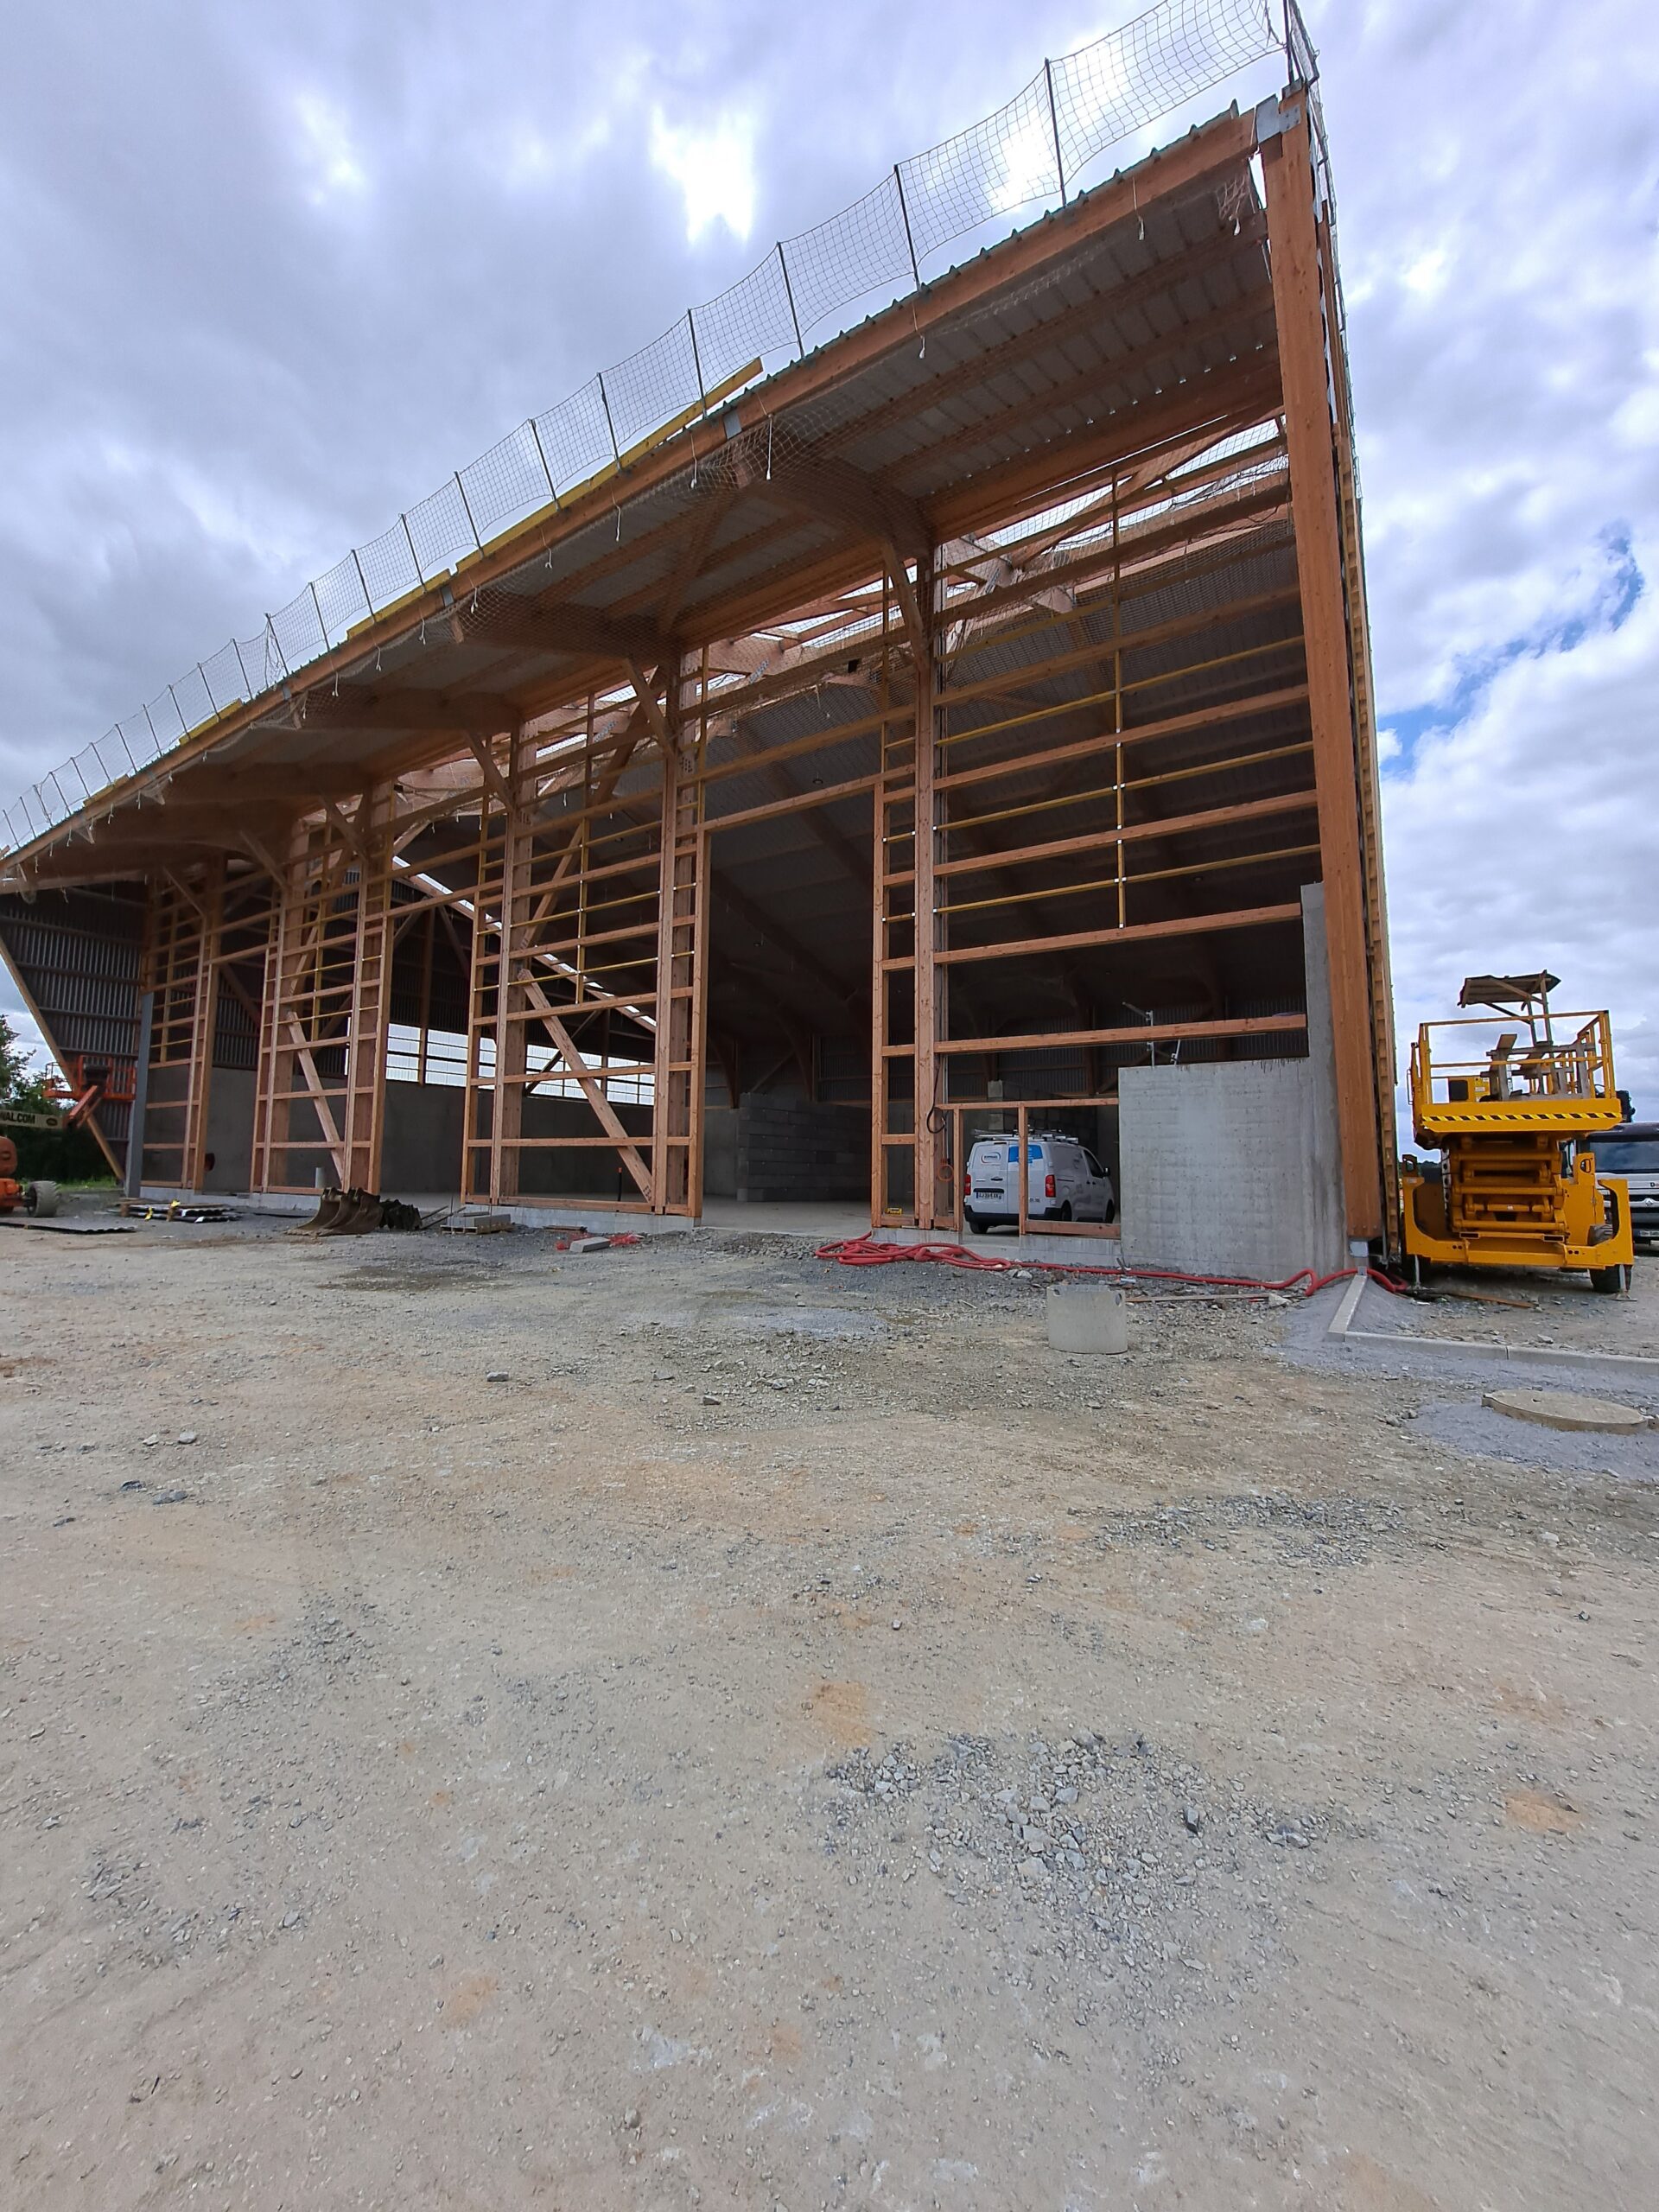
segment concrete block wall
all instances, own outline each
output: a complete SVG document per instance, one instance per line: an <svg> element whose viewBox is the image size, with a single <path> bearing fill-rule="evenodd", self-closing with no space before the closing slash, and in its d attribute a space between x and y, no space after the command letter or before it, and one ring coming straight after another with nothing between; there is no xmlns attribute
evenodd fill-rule
<svg viewBox="0 0 1659 2212"><path fill-rule="evenodd" d="M1321 886L1309 886L1302 893L1309 1047L1306 1059L1218 1061L1122 1070L1119 1124L1123 1257L1129 1263L1281 1280L1306 1266L1322 1272L1344 1265L1346 1252Z"/></svg>
<svg viewBox="0 0 1659 2212"><path fill-rule="evenodd" d="M738 1108L734 1197L751 1202L848 1201L868 1198L870 1172L870 1118L868 1105L830 1103L752 1093Z"/></svg>
<svg viewBox="0 0 1659 2212"><path fill-rule="evenodd" d="M737 1149L741 1109L726 1105L705 1105L703 1114L703 1192L706 1198L734 1198L737 1189Z"/></svg>

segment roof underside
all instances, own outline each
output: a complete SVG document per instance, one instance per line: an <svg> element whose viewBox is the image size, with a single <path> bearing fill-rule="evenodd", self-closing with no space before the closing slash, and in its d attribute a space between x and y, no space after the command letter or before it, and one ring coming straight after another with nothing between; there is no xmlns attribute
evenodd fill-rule
<svg viewBox="0 0 1659 2212"><path fill-rule="evenodd" d="M230 713L8 861L11 882L42 886L132 878L217 853L269 855L298 817L388 781L429 806L458 760L478 781L468 744L530 723L554 761L590 710L620 712L682 656L707 652L710 671L727 671L756 768L710 787L709 818L774 798L760 755L833 720L868 716L855 666L824 681L824 654L858 637L846 597L932 546L963 574L1009 528L1095 492L1135 456L1185 437L1195 453L1272 414L1279 385L1264 223L1250 172L1255 121L1230 112L747 393L721 414L678 434L574 504L545 512L361 631L297 679ZM1239 517L1231 573L1211 563L1149 594L1133 619L1153 627L1205 605L1281 598L1236 623L1229 646L1268 651L1298 628L1283 589L1295 579L1281 477L1264 464L1258 484L1231 482ZM863 773L870 740L852 737L845 751L814 755L813 777L825 783ZM759 870L792 850L790 830L746 830ZM1087 695L1093 679L1084 669L1046 683L1046 697ZM1011 682L1027 646L997 647ZM1084 606L1079 639L1104 633ZM1180 519L1147 524L1167 541ZM1180 681L1159 709L1179 710ZM998 664L982 652L976 677Z"/></svg>

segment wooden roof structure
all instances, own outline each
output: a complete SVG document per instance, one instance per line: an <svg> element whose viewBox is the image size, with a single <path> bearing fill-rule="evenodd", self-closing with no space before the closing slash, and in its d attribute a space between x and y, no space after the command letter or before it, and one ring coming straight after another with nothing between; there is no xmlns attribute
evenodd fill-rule
<svg viewBox="0 0 1659 2212"><path fill-rule="evenodd" d="M676 912L664 767L695 724L695 836L737 857L700 892L787 956L747 1003L776 1012L796 982L846 1007L880 1005L893 980L813 900L814 870L872 886L890 961L915 988L914 1036L879 1046L947 1096L945 1064L993 1039L1111 1051L1135 1025L1091 1004L1189 1004L1176 1033L1199 1044L1288 1029L1297 885L1322 880L1351 1231L1382 1230L1392 1172L1392 1046L1377 817L1376 764L1335 257L1304 90L1216 118L780 372L711 407L574 498L554 503L6 857L3 889L177 885L245 903L263 886L274 912L299 852L385 840L389 910L423 897L498 933L521 830L550 912L566 894L569 857L551 859L600 815L657 825L661 916ZM677 984L671 923L602 995L635 1046L661 1060L657 991L706 1002L700 953ZM581 1040L531 977L520 1017L537 1042ZM913 745L896 828L892 732L902 715ZM582 1084L600 1124L594 1141L621 1146L603 1083ZM1182 979L1200 971L1216 1007L1246 1008L1193 1017ZM378 1155L353 1153L340 1122L330 1157L343 1173ZM286 1095L303 1106L334 1079L295 1076ZM940 1012L948 973L971 1020ZM1049 836L1042 813L1063 804L1069 836ZM1137 922L1122 887L1141 855ZM923 805L939 807L931 842L914 832ZM908 869L889 865L888 845L908 837ZM1098 855L1115 855L1117 889L1099 879ZM251 966L242 988L252 1014L259 988Z"/></svg>

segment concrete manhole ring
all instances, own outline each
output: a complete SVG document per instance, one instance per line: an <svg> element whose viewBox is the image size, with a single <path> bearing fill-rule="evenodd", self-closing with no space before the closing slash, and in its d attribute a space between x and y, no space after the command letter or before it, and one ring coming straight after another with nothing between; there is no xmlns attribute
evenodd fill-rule
<svg viewBox="0 0 1659 2212"><path fill-rule="evenodd" d="M1562 1431L1585 1431L1613 1433L1634 1433L1648 1427L1648 1417L1639 1409L1614 1402L1543 1389L1513 1389L1488 1391L1483 1397L1483 1405L1508 1416Z"/></svg>

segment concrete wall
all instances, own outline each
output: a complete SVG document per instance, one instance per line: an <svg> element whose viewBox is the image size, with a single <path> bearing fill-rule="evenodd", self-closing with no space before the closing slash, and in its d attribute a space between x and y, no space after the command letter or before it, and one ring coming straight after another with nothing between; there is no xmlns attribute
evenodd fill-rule
<svg viewBox="0 0 1659 2212"><path fill-rule="evenodd" d="M464 1096L460 1087L397 1082L385 1084L380 1185L384 1195L405 1196L453 1193L460 1188Z"/></svg>
<svg viewBox="0 0 1659 2212"><path fill-rule="evenodd" d="M458 1086L400 1084L386 1084L380 1185L385 1194L409 1197L450 1194L460 1189L465 1095ZM612 1151L587 1147L526 1151L519 1155L520 1194L527 1198L550 1196L636 1197L637 1191ZM528 1138L591 1135L597 1126L585 1102L531 1096L524 1101L521 1133ZM649 1131L650 1109L623 1105L617 1109L624 1127L637 1135Z"/></svg>
<svg viewBox="0 0 1659 2212"><path fill-rule="evenodd" d="M1344 1265L1346 1256L1322 887L1309 886L1302 893L1309 1052L1306 1059L1212 1062L1122 1069L1120 1078L1122 1249L1127 1262L1280 1280L1308 1265L1322 1272Z"/></svg>
<svg viewBox="0 0 1659 2212"><path fill-rule="evenodd" d="M525 1152L520 1155L519 1191L524 1197L563 1196L639 1199L639 1189L613 1150L584 1146L569 1150L550 1149ZM597 1135L598 1124L585 1100L531 1096L525 1098L521 1126L524 1137ZM647 1139L652 1117L650 1108L617 1103L615 1109L619 1120L629 1135Z"/></svg>
<svg viewBox="0 0 1659 2212"><path fill-rule="evenodd" d="M205 1152L213 1162L204 1173L201 1190L219 1193L246 1191L251 1173L255 1077L251 1071L215 1066L210 1070ZM181 1169L181 1155L177 1147L184 1137L189 1069L175 1064L150 1069L146 1102L143 1182L151 1186L174 1188ZM167 1140L168 1149L160 1149L161 1140Z"/></svg>
<svg viewBox="0 0 1659 2212"><path fill-rule="evenodd" d="M181 1171L181 1154L176 1147L184 1135L184 1103L188 1084L188 1069L175 1064L149 1069L143 1127L143 1180L144 1184L175 1188Z"/></svg>
<svg viewBox="0 0 1659 2212"><path fill-rule="evenodd" d="M246 1192L251 1179L256 1076L251 1070L215 1067L211 1071L205 1149L214 1163L204 1174L203 1190L216 1192Z"/></svg>
<svg viewBox="0 0 1659 2212"><path fill-rule="evenodd" d="M465 1095L458 1086L386 1084L380 1189L388 1195L425 1198L460 1190ZM250 1187L256 1077L251 1070L213 1069L205 1150L214 1159L201 1187L213 1192L246 1192ZM521 1154L521 1188L525 1196L636 1197L632 1179L619 1183L620 1163L614 1153L586 1147L578 1149L537 1151ZM525 1103L522 1133L535 1137L591 1134L596 1126L584 1102L531 1096ZM181 1135L187 1072L181 1066L152 1070L153 1135ZM324 1181L333 1180L334 1162L320 1145L314 1153L301 1149L320 1135L315 1113L307 1100L292 1104L290 1171L298 1178L321 1168ZM648 1135L651 1109L624 1106L617 1110L625 1128L636 1135ZM146 1162L145 1182L160 1185L164 1166L172 1173L177 1154L152 1152Z"/></svg>

